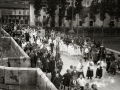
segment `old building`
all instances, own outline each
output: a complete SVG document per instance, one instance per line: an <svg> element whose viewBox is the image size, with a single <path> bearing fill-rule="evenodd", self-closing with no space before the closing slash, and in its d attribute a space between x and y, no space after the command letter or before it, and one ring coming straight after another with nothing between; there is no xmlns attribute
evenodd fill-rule
<svg viewBox="0 0 120 90"><path fill-rule="evenodd" d="M14 1L14 5L12 1L11 3L10 0L0 0L4 3L0 3L0 23L7 24L5 23L13 22L17 24L19 23L20 24L34 25L35 25L36 20L34 12L34 5L33 0L11 0ZM73 25L75 28L78 24L78 27L93 27L93 26L97 27L101 27L103 23L100 19L100 14L98 14L96 15L96 19L95 23L94 21L90 19L89 14L89 6L92 4L90 3L94 0L83 0L82 4L84 7L85 8L87 17L86 16L85 21L83 24L80 16L81 15L76 16L74 21L73 19ZM42 0L43 7L42 8L40 12L40 16L41 15L37 20L39 20L41 22L41 26L45 26L45 22L48 15L47 13L46 15L47 6L48 0ZM70 25L70 21L66 20L66 18L63 19L63 24L61 25L59 25L59 11L60 5L57 5L57 8L55 12L56 13L55 20L55 25L56 27L60 27L64 25L65 23L65 27L69 27ZM109 27L109 23L112 22L114 25L114 27L120 27L120 22L117 23L116 19L112 18L111 22L110 20L110 16L106 13L106 19L104 21L104 27ZM68 0L66 1L70 3L69 6L73 5L72 4L72 2L76 3L76 0ZM50 28L50 19L48 25ZM100 0L99 0L97 1L102 1ZM66 14L67 16L67 11ZM5 2L6 1L8 2Z"/></svg>
<svg viewBox="0 0 120 90"><path fill-rule="evenodd" d="M29 6L29 2L27 1L17 0L19 1L12 0L14 1L10 0L12 1L8 0L6 0L2 2L1 0L0 7L0 23L5 24L11 23L12 22L16 24L21 24L26 25L24 24L28 25L30 21L30 15Z"/></svg>

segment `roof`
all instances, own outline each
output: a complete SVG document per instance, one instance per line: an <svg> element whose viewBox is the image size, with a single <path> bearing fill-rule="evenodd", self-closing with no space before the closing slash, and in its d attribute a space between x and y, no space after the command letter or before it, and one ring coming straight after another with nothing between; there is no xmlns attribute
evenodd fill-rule
<svg viewBox="0 0 120 90"><path fill-rule="evenodd" d="M12 8L17 9L29 9L29 4L19 4L7 3L1 3L0 6L0 8L7 8L11 9L9 8L14 9Z"/></svg>

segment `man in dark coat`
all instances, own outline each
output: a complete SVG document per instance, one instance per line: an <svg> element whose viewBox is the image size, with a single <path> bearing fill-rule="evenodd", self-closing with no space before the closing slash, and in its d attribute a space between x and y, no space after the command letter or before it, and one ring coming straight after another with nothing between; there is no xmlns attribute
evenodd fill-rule
<svg viewBox="0 0 120 90"><path fill-rule="evenodd" d="M33 51L31 51L29 57L30 55L31 63L31 67L35 67L35 63L34 58L35 55L34 55Z"/></svg>
<svg viewBox="0 0 120 90"><path fill-rule="evenodd" d="M68 88L68 90L69 90L70 83L71 75L69 72L68 68L67 71L68 72L63 75L63 80L64 90L66 85Z"/></svg>
<svg viewBox="0 0 120 90"><path fill-rule="evenodd" d="M106 65L107 63L106 67L106 71L109 72L110 65L111 63L110 59L110 55L108 53L106 56Z"/></svg>
<svg viewBox="0 0 120 90"><path fill-rule="evenodd" d="M50 42L51 52L52 53L53 53L53 49L54 45L53 40L51 44Z"/></svg>
<svg viewBox="0 0 120 90"><path fill-rule="evenodd" d="M53 83L58 90L61 84L61 79L59 74L57 72L55 79L54 77Z"/></svg>
<svg viewBox="0 0 120 90"><path fill-rule="evenodd" d="M47 59L45 54L44 54L41 60L42 60L43 68L43 72L46 72L47 70Z"/></svg>
<svg viewBox="0 0 120 90"><path fill-rule="evenodd" d="M52 83L58 71L58 69L54 69L51 73L51 81Z"/></svg>
<svg viewBox="0 0 120 90"><path fill-rule="evenodd" d="M55 71L55 59L53 55L52 57L51 55L49 65L50 71L51 73L54 69Z"/></svg>

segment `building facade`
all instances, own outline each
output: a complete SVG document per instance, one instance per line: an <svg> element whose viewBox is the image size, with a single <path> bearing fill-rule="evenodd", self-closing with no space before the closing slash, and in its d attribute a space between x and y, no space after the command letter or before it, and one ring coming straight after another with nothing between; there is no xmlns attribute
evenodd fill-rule
<svg viewBox="0 0 120 90"><path fill-rule="evenodd" d="M30 16L29 3L30 2L26 1L19 0L15 2L14 0L13 1L9 1L9 0L8 1L6 0L6 2L1 2L0 5L0 23L3 24L8 24L12 22L16 24L28 25L30 21Z"/></svg>
<svg viewBox="0 0 120 90"><path fill-rule="evenodd" d="M3 2L3 4L0 4L0 23L4 24L8 23L13 22L17 24L23 24L32 25L30 26L35 25L36 19L34 13L34 7L33 0L17 0L17 3L16 0L15 0L11 0L15 2L14 3L9 1L12 1L10 0L2 0ZM100 20L100 14L98 14L96 15L96 19L95 23L92 19L91 20L89 16L89 12L90 11L86 12L87 17L85 19L83 24L80 16L81 15L76 15L75 19L73 21L73 26L75 27L79 26L77 27L101 27L103 23L103 21ZM47 5L48 1L46 0L42 0L43 7L42 8L40 12L40 16L41 15L38 19L41 23L41 26L45 26L46 19L49 15L46 12ZM64 26L66 27L70 27L70 21L66 20L66 16L63 20L63 24L61 25L59 25L59 11L60 5L58 5L56 10L55 13L56 13L55 20L55 26L57 27L66 25ZM106 12L106 17L104 21L104 28L105 27L109 27L109 24L111 21L114 25L114 27L120 27L120 19L118 23L116 20L117 19L112 18L112 20L111 20L109 15ZM82 4L84 7L85 8L89 10L89 6L92 4L90 3L94 0L83 0ZM76 0L67 0L65 1L69 2L69 6L71 6L73 1L75 4ZM50 19L48 25L50 28ZM9 3L5 4L6 2L4 1L8 1ZM100 1L102 0L97 0ZM66 14L67 16L67 11ZM11 3L13 4L10 4Z"/></svg>

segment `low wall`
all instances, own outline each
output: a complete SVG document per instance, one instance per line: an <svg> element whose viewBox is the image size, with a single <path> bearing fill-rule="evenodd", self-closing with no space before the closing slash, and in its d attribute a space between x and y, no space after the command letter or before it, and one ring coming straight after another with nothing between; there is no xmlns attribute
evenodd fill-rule
<svg viewBox="0 0 120 90"><path fill-rule="evenodd" d="M37 71L37 79L36 86L36 90L57 90L57 89L53 84L52 82L51 84L51 82L41 70L41 69L38 68Z"/></svg>
<svg viewBox="0 0 120 90"><path fill-rule="evenodd" d="M57 90L56 88L51 82L39 68L22 68L12 67L8 67L0 66L0 89L13 90Z"/></svg>
<svg viewBox="0 0 120 90"><path fill-rule="evenodd" d="M2 37L1 39L1 43L0 43L2 47L2 51L4 56L5 54L9 56L5 56L0 59L0 65L10 67L30 67L31 65L30 57L26 54L23 50L15 41L12 37Z"/></svg>
<svg viewBox="0 0 120 90"><path fill-rule="evenodd" d="M120 51L119 53L118 51L107 48L106 49L106 50L108 54L112 52L114 53L116 60L120 60L120 57L117 56L120 55Z"/></svg>

